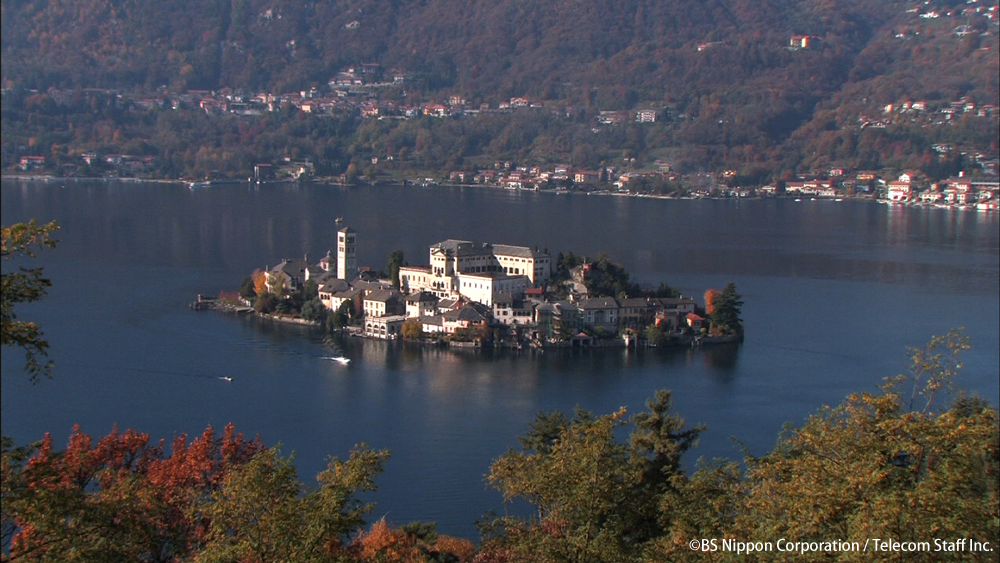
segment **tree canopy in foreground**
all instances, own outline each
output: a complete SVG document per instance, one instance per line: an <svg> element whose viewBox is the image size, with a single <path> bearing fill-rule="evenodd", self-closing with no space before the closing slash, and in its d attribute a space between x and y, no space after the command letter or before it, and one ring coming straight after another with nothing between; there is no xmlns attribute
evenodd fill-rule
<svg viewBox="0 0 1000 563"><path fill-rule="evenodd" d="M26 353L26 370L35 383L43 375L48 376L53 362L41 363L41 358L47 357L49 345L38 325L34 322L19 320L14 310L15 304L35 301L43 298L52 282L43 276L42 267L28 268L19 264L16 270L2 272L2 305L0 309L0 342L4 346L21 347ZM39 226L34 219L29 222L0 227L0 254L5 265L8 261L34 258L36 250L46 247L54 247L57 241L51 235L59 228L55 221Z"/></svg>

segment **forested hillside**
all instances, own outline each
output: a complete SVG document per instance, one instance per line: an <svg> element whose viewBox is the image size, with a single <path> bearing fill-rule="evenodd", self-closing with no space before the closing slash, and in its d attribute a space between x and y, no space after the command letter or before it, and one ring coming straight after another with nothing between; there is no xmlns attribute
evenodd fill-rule
<svg viewBox="0 0 1000 563"><path fill-rule="evenodd" d="M94 87L139 92L233 89L278 94L318 88L321 92L339 71L369 62L387 83L395 73L406 78L405 89L380 91L402 103L440 102L455 94L477 107L519 97L564 108L567 115L588 123L601 110L656 108L668 119L631 146L599 141L587 163L592 166L627 149L632 155L664 157L690 170L735 167L747 174L840 164L850 166L915 166L928 157L931 145L945 143L994 159L997 151L998 34L996 6L980 1L938 0L918 3L899 0L617 0L537 2L470 0L292 2L288 0L180 1L167 3L150 0L2 0L2 73L5 87L39 90ZM966 119L959 127L933 128L933 120L885 119L886 105L921 100L929 113L954 102L973 103L984 120ZM483 153L465 150L457 157L500 156L519 158L545 151L549 140L530 136L515 143L514 150ZM578 143L571 143L556 158L571 156ZM874 120L878 134L860 130Z"/></svg>

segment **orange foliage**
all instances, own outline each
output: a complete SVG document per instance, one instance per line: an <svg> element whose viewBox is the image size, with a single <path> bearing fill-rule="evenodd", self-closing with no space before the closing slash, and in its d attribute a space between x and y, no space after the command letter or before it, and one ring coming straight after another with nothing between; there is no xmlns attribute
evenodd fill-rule
<svg viewBox="0 0 1000 563"><path fill-rule="evenodd" d="M476 549L474 543L468 540L447 536L439 536L434 544L434 549L440 552L448 552L458 557L461 563L468 563L473 561Z"/></svg>
<svg viewBox="0 0 1000 563"><path fill-rule="evenodd" d="M217 440L211 426L189 444L184 434L175 438L170 457L164 457L163 441L150 445L149 435L129 430L122 433L116 429L95 443L75 425L65 452L53 452L51 435L47 434L19 473L14 473L9 466L4 466L4 482L17 477L27 492L27 502L15 502L4 510L19 528L11 543L11 556L30 552L39 557L57 543L72 542L77 518L86 520L100 514L107 515L108 522L87 522L97 527L110 526L133 539L128 547L137 560L149 553L159 553L166 547L180 553L193 549L203 536L207 523L192 510L198 500L218 488L232 469L247 462L263 447L259 439L248 441L230 425L226 426L223 436ZM133 530L157 530L156 534L132 535ZM51 510L65 511L57 520L51 518Z"/></svg>
<svg viewBox="0 0 1000 563"><path fill-rule="evenodd" d="M255 293L259 296L262 296L268 292L266 273L259 269L257 269L252 272L251 276Z"/></svg>
<svg viewBox="0 0 1000 563"><path fill-rule="evenodd" d="M363 561L374 561L394 563L416 563L426 561L428 553L439 552L448 552L458 557L461 563L471 563L476 555L475 545L471 541L440 534L432 544L427 544L397 528L391 528L383 518L373 523L369 532L362 531L351 546Z"/></svg>
<svg viewBox="0 0 1000 563"><path fill-rule="evenodd" d="M370 531L361 533L355 541L355 545L359 546L362 559L366 561L375 560L396 563L415 563L424 561L423 555L410 537L400 530L390 528L383 518L372 524Z"/></svg>
<svg viewBox="0 0 1000 563"><path fill-rule="evenodd" d="M705 307L705 311L708 316L712 315L715 309L714 300L722 293L718 290L714 289L709 289L704 293Z"/></svg>

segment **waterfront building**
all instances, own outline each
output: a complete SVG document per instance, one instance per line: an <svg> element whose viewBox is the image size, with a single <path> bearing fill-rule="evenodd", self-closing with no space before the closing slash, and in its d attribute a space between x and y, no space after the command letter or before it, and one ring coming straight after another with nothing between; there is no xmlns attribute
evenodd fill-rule
<svg viewBox="0 0 1000 563"><path fill-rule="evenodd" d="M618 327L620 305L616 299L612 297L595 297L584 300L578 303L577 306L581 311L585 324L592 327L614 332Z"/></svg>
<svg viewBox="0 0 1000 563"><path fill-rule="evenodd" d="M406 317L402 315L387 315L389 316L371 317L366 317L364 323L364 336L382 339L396 339L401 332L403 323L406 321Z"/></svg>
<svg viewBox="0 0 1000 563"><path fill-rule="evenodd" d="M496 321L504 325L511 326L515 325L520 326L532 325L533 320L535 304L520 297L508 292L503 292L496 295L493 304L493 316Z"/></svg>

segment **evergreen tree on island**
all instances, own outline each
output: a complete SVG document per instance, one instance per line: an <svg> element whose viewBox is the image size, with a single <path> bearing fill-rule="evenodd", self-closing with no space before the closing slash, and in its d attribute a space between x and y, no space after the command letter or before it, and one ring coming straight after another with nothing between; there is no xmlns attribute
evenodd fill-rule
<svg viewBox="0 0 1000 563"><path fill-rule="evenodd" d="M743 327L741 315L741 310L744 303L741 296L736 289L735 283L729 282L722 291L711 300L711 312L710 317L713 333L743 335Z"/></svg>

